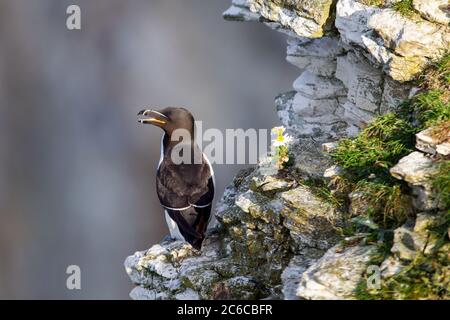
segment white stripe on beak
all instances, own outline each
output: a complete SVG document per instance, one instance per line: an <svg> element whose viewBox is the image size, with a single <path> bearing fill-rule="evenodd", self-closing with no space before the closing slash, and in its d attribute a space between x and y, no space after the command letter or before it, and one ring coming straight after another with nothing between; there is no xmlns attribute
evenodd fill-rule
<svg viewBox="0 0 450 320"><path fill-rule="evenodd" d="M145 116L149 114L147 113L154 113L159 115L167 119L169 118L165 115L157 111L153 110L147 110L142 114Z"/></svg>

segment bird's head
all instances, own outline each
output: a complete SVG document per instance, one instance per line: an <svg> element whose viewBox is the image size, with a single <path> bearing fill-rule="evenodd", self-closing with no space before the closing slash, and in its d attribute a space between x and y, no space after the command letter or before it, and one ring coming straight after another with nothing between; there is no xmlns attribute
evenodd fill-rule
<svg viewBox="0 0 450 320"><path fill-rule="evenodd" d="M164 109L159 110L155 110L149 109L140 111L138 114L138 122L144 124L150 124L162 128L170 137L174 130L179 129L185 129L189 131L193 136L194 132L194 119L191 113L187 109L178 107L169 107Z"/></svg>

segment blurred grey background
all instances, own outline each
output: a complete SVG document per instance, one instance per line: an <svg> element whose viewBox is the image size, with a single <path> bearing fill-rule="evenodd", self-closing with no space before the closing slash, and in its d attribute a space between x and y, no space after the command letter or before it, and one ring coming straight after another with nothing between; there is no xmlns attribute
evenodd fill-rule
<svg viewBox="0 0 450 320"><path fill-rule="evenodd" d="M82 1L42 0L0 0L0 299L73 299L77 298L126 299L132 286L123 268L124 257L138 250L144 250L161 239L166 233L163 215L156 198L154 186L155 169L159 156L160 131L156 128L139 125L136 120L136 112L145 106L186 106L200 120L204 120L204 128L269 128L278 124L273 103L275 95L290 88L297 72L285 62L285 38L260 24L229 23L223 20L221 14L230 5L230 0L86 0ZM66 30L66 9L69 4L79 4L82 10L82 31ZM66 290L66 267L73 264L80 265L82 274L82 291ZM219 196L240 166L215 165Z"/></svg>

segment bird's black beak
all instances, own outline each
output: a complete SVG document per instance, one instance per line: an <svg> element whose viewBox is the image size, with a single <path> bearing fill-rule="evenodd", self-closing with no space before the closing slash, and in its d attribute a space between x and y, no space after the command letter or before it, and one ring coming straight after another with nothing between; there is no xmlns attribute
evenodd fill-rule
<svg viewBox="0 0 450 320"><path fill-rule="evenodd" d="M166 116L162 113L158 111L152 110L142 110L137 114L139 118L138 121L139 123L148 124L152 124L161 127L165 125L168 121L168 117Z"/></svg>

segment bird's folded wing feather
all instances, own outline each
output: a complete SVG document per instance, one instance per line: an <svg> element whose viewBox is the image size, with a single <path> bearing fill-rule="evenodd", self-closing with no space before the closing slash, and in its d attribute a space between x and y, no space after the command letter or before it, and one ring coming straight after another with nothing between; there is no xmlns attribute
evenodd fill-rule
<svg viewBox="0 0 450 320"><path fill-rule="evenodd" d="M178 165L168 164L163 161L158 171L157 178L157 191L161 204L166 207L173 208L185 208L191 205L205 206L212 202L214 195L214 186L209 167L206 163L198 165Z"/></svg>

